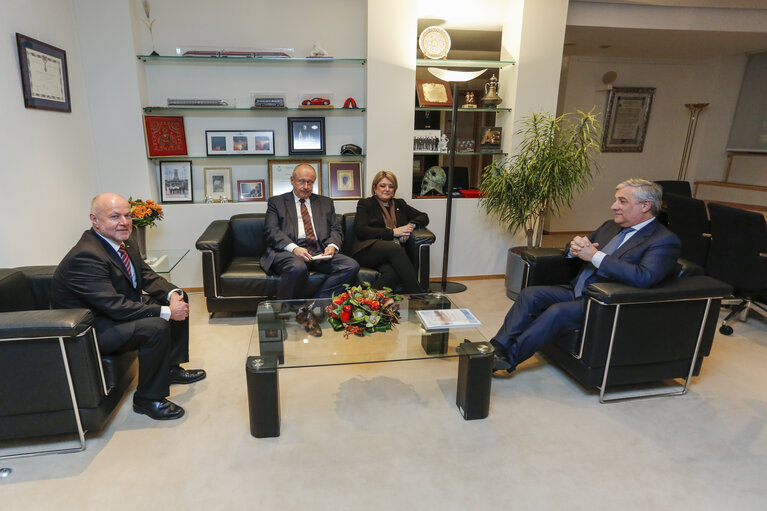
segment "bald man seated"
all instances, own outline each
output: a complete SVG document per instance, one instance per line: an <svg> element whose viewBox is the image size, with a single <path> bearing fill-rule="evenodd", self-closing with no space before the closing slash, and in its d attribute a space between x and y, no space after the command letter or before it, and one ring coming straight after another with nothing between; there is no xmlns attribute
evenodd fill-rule
<svg viewBox="0 0 767 511"><path fill-rule="evenodd" d="M93 310L100 353L107 354L138 350L139 366L139 379L133 399L133 410L156 420L178 419L184 415L184 409L167 399L170 384L189 384L206 378L205 370L185 370L179 364L188 362L189 346L189 306L184 292L154 272L141 258L136 248L127 243L132 227L130 203L124 198L114 193L105 193L95 197L91 204L90 218L92 225L59 264L53 278L52 299L54 308L85 308Z"/></svg>

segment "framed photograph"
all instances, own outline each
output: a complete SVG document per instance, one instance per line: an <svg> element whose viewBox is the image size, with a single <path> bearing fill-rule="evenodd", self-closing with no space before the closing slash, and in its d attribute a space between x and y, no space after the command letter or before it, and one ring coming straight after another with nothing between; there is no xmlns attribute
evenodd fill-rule
<svg viewBox="0 0 767 511"><path fill-rule="evenodd" d="M174 156L187 156L187 149L184 126L184 119L180 116L150 116L144 115L144 121L145 135L147 147L147 153L149 157Z"/></svg>
<svg viewBox="0 0 767 511"><path fill-rule="evenodd" d="M269 159L268 164L269 192L269 197L273 197L293 190L290 180L293 171L297 165L304 163L313 166L317 176L313 189L313 193L320 195L322 194L322 161L318 159Z"/></svg>
<svg viewBox="0 0 767 511"><path fill-rule="evenodd" d="M292 118L288 117L289 154L293 155L302 154L325 154L325 127L324 118L320 117L302 118Z"/></svg>
<svg viewBox="0 0 767 511"><path fill-rule="evenodd" d="M71 112L71 102L68 79L68 72L66 52L63 50L16 32L16 37L25 107L66 112Z"/></svg>
<svg viewBox="0 0 767 511"><path fill-rule="evenodd" d="M417 96L420 107L451 107L453 100L450 86L447 82L439 81L431 81L417 80Z"/></svg>
<svg viewBox="0 0 767 511"><path fill-rule="evenodd" d="M192 161L160 161L160 174L161 202L166 203L184 203L193 202L192 171Z"/></svg>
<svg viewBox="0 0 767 511"><path fill-rule="evenodd" d="M637 88L613 87L609 92L603 132L602 147L602 152L642 152L655 88Z"/></svg>
<svg viewBox="0 0 767 511"><path fill-rule="evenodd" d="M220 202L222 198L226 198L228 202L232 202L232 191L231 168L219 167L214 168L204 168L205 186L205 198L211 197L215 201Z"/></svg>
<svg viewBox="0 0 767 511"><path fill-rule="evenodd" d="M480 141L479 148L480 152L495 152L501 150L501 144L502 128L493 126L485 126L480 128Z"/></svg>
<svg viewBox="0 0 767 511"><path fill-rule="evenodd" d="M413 176L422 176L424 172L425 162L425 156L413 156Z"/></svg>
<svg viewBox="0 0 767 511"><path fill-rule="evenodd" d="M261 201L265 201L265 180L237 180L238 198L238 202Z"/></svg>
<svg viewBox="0 0 767 511"><path fill-rule="evenodd" d="M206 131L206 151L208 156L225 155L274 155L274 131L233 131Z"/></svg>
<svg viewBox="0 0 767 511"><path fill-rule="evenodd" d="M329 176L329 197L335 199L359 199L363 197L362 188L362 166L361 162L352 162L333 161L328 162Z"/></svg>

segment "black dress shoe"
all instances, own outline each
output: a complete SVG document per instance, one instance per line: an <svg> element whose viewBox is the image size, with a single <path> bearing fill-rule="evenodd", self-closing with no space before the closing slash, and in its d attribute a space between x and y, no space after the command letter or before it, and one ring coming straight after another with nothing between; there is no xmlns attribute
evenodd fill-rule
<svg viewBox="0 0 767 511"><path fill-rule="evenodd" d="M201 369L186 370L179 366L172 366L169 371L169 384L189 384L204 379L206 376L206 372Z"/></svg>
<svg viewBox="0 0 767 511"><path fill-rule="evenodd" d="M183 408L166 399L154 400L134 396L133 401L133 408L136 413L144 414L155 420L171 420L181 418L185 412Z"/></svg>
<svg viewBox="0 0 767 511"><path fill-rule="evenodd" d="M506 348L496 340L492 339L489 343L495 348L493 368L492 366L492 372L503 371L510 373L515 369L510 362Z"/></svg>

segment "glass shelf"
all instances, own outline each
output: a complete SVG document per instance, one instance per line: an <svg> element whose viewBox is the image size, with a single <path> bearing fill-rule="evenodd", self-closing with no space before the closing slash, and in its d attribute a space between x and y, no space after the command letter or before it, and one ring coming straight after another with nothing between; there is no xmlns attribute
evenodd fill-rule
<svg viewBox="0 0 767 511"><path fill-rule="evenodd" d="M366 154L356 155L342 155L338 154L316 155L300 154L302 155L282 155L278 156L272 155L222 155L200 156L169 156L149 157L150 160L169 160L192 159L196 160L205 159L215 160L232 159L236 160L243 159L253 159L251 158L262 159L289 160L296 159L324 159L333 158L352 159L356 158L360 159L365 158ZM428 153L431 154L439 154L437 153ZM463 154L470 154L468 153L460 153ZM489 153L481 153L484 154L491 154Z"/></svg>
<svg viewBox="0 0 767 511"><path fill-rule="evenodd" d="M365 112L366 108L345 108L339 107L317 108L302 108L298 107L274 108L258 108L214 107L184 107L186 106L172 107L151 106L142 108L145 113L158 112L183 111L199 111L210 112L214 111L259 113L260 112L299 111L309 113L313 111L334 112L340 112L352 114Z"/></svg>
<svg viewBox="0 0 767 511"><path fill-rule="evenodd" d="M507 155L507 153L499 151L468 152L462 152L456 151L455 156L462 156L469 155L467 156L484 155ZM412 155L419 156L443 156L447 157L451 154L448 152L424 152L414 151Z"/></svg>
<svg viewBox="0 0 767 511"><path fill-rule="evenodd" d="M479 112L501 112L503 113L512 111L512 108L508 107L487 108L487 107L470 108L466 108L458 107L457 112L460 113L466 112L470 113ZM439 111L452 112L452 107L416 107L415 111Z"/></svg>
<svg viewBox="0 0 767 511"><path fill-rule="evenodd" d="M496 61L474 60L450 60L428 59L416 59L416 67L429 67L452 68L501 68L515 65L516 61Z"/></svg>
<svg viewBox="0 0 767 511"><path fill-rule="evenodd" d="M294 58L267 58L245 57L224 57L202 56L192 56L136 55L137 59L147 63L179 63L183 62L196 64L203 63L219 64L223 63L258 64L300 64L304 63L313 64L356 64L365 65L367 59L361 58Z"/></svg>

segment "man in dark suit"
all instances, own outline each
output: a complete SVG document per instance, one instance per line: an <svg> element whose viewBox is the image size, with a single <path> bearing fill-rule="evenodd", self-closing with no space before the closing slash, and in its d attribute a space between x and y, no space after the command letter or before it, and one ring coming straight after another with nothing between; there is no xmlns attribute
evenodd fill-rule
<svg viewBox="0 0 767 511"><path fill-rule="evenodd" d="M189 327L188 323L189 307L183 291L156 274L141 258L137 250L126 243L132 230L131 208L127 200L117 194L107 193L96 196L92 201L90 217L92 226L62 260L53 276L52 299L54 308L89 308L95 315L95 329L101 354L138 350L139 364L139 380L133 399L133 410L157 420L180 418L184 413L183 408L166 399L169 394L169 384L189 384L206 377L204 370L185 370L178 365L188 361Z"/></svg>
<svg viewBox="0 0 767 511"><path fill-rule="evenodd" d="M290 299L299 297L308 277L309 269L329 275L314 297L329 297L343 288L343 284L354 282L360 265L353 259L338 252L343 243L343 229L336 216L332 199L312 193L316 173L311 165L301 164L294 169L290 179L294 190L269 199L265 221L265 238L267 249L259 262L263 270L280 276L276 299Z"/></svg>
<svg viewBox="0 0 767 511"><path fill-rule="evenodd" d="M579 328L585 316L585 301L582 296L583 289L592 282L615 281L642 288L649 287L659 282L676 269L681 244L677 236L654 219L660 210L662 190L658 184L635 178L620 183L616 188L615 200L611 208L614 213L614 219L605 223L586 237L577 236L570 242L568 257L577 257L586 262L574 280L569 285L555 286L532 286L524 289L506 316L504 324L490 342L496 348L496 359L493 370L513 371L518 364L535 354L542 346L564 332Z"/></svg>

